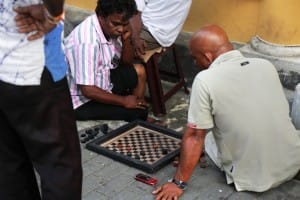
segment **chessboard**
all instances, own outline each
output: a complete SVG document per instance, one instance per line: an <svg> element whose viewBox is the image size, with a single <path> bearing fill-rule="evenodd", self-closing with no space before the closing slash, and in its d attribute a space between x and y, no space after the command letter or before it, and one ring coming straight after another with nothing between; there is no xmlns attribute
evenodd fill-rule
<svg viewBox="0 0 300 200"><path fill-rule="evenodd" d="M142 121L137 120L124 125L90 142L86 145L87 149L109 157L113 159L152 174L173 160L179 154L182 135L170 129L162 127Z"/></svg>

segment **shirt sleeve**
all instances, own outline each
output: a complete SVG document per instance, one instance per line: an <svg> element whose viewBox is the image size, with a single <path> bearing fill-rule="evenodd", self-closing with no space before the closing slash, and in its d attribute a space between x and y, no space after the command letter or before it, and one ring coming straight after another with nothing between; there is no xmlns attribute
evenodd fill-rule
<svg viewBox="0 0 300 200"><path fill-rule="evenodd" d="M144 9L148 1L149 0L135 0L137 7L138 11L142 12Z"/></svg>
<svg viewBox="0 0 300 200"><path fill-rule="evenodd" d="M99 49L96 45L92 44L88 44L82 43L84 44L75 45L73 46L67 50L66 55L68 59L70 69L72 77L74 78L76 84L83 85L95 85L96 76L96 72L97 66L101 64L99 60Z"/></svg>
<svg viewBox="0 0 300 200"><path fill-rule="evenodd" d="M209 92L209 90L206 84L197 76L194 81L192 86L192 90L190 100L190 104L188 114L188 126L192 128L203 129L208 129L213 128L214 124L212 112L212 107Z"/></svg>

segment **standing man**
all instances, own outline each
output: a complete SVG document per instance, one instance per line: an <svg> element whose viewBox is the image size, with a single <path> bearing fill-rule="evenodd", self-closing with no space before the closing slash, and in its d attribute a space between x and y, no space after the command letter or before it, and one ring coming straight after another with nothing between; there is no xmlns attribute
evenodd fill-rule
<svg viewBox="0 0 300 200"><path fill-rule="evenodd" d="M68 199L81 200L82 169L81 164L81 155L77 131L67 81L65 76L67 67L61 45L61 39L63 28L62 20L64 0L1 0L0 7L0 90L1 94L0 105L0 199L7 200L38 200L42 199L53 200L64 200ZM41 191L40 196L34 170L39 174Z"/></svg>
<svg viewBox="0 0 300 200"><path fill-rule="evenodd" d="M187 187L187 183L190 178L202 152L204 141L208 130L212 129L213 137L210 138L215 140L219 158L207 153L225 173L228 184L233 183L237 191L248 191L263 192L293 178L300 169L300 139L298 133L292 124L289 115L289 107L275 68L269 61L257 58L246 58L239 51L234 50L224 30L214 24L202 28L194 34L190 42L191 53L198 65L208 69L199 73L196 77L193 84L188 115L188 124L183 137L180 161L175 175L170 181L153 192L156 196L156 200L169 200L178 199Z"/></svg>
<svg viewBox="0 0 300 200"><path fill-rule="evenodd" d="M152 50L161 47L168 47L172 45L175 41L182 28L182 27L189 12L190 7L192 3L192 0L174 0L170 1L162 0L135 0L139 12L131 19L132 33L132 39L136 56L141 57L145 54L145 51Z"/></svg>
<svg viewBox="0 0 300 200"><path fill-rule="evenodd" d="M65 40L65 51L69 65L69 70L68 77L73 103L77 120L93 120L97 119L108 120L120 120L131 121L136 119L147 120L148 111L145 107L144 97L146 76L144 68L142 64L133 65L133 53L130 38L131 31L129 24L129 19L137 13L136 5L134 0L98 0L96 9L94 14L89 17L76 27Z"/></svg>

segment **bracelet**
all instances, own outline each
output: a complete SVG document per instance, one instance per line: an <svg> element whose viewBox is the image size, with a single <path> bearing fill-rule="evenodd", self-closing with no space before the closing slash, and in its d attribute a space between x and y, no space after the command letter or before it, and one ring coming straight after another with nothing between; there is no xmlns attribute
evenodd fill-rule
<svg viewBox="0 0 300 200"><path fill-rule="evenodd" d="M177 180L173 178L172 178L168 180L168 182L173 183L177 186L182 190L183 190L183 191L187 189L187 183L184 182L180 180Z"/></svg>
<svg viewBox="0 0 300 200"><path fill-rule="evenodd" d="M48 8L43 9L45 10L45 17L47 21L51 24L56 25L62 20L64 19L64 12L58 16L55 17L51 15L47 9Z"/></svg>

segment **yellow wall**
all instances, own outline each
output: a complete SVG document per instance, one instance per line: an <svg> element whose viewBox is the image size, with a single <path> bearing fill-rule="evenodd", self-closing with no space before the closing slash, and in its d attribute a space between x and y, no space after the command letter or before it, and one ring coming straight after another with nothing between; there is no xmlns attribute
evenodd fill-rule
<svg viewBox="0 0 300 200"><path fill-rule="evenodd" d="M256 26L258 19L259 7L258 0L198 0L194 0L188 17L184 27L184 30L193 32L203 25L210 24L217 24L223 27L227 32L231 40L245 42L249 40L253 35L256 31Z"/></svg>
<svg viewBox="0 0 300 200"><path fill-rule="evenodd" d="M86 9L94 10L97 2L97 0L65 0L66 3L72 5Z"/></svg>
<svg viewBox="0 0 300 200"><path fill-rule="evenodd" d="M300 0L262 0L263 4L261 6L260 15L260 19L258 23L258 29L257 34L266 40L275 43L286 45L293 45L300 44L300 26L299 22L300 14Z"/></svg>
<svg viewBox="0 0 300 200"><path fill-rule="evenodd" d="M258 35L266 41L279 44L288 45L300 44L300 24L298 23L300 16L300 0L216 0L193 0L193 1L190 13L184 26L185 31L193 32L205 24L217 24L223 27L227 32L231 40L241 42L248 42L253 36ZM66 0L66 3L88 9L94 10L97 0Z"/></svg>

